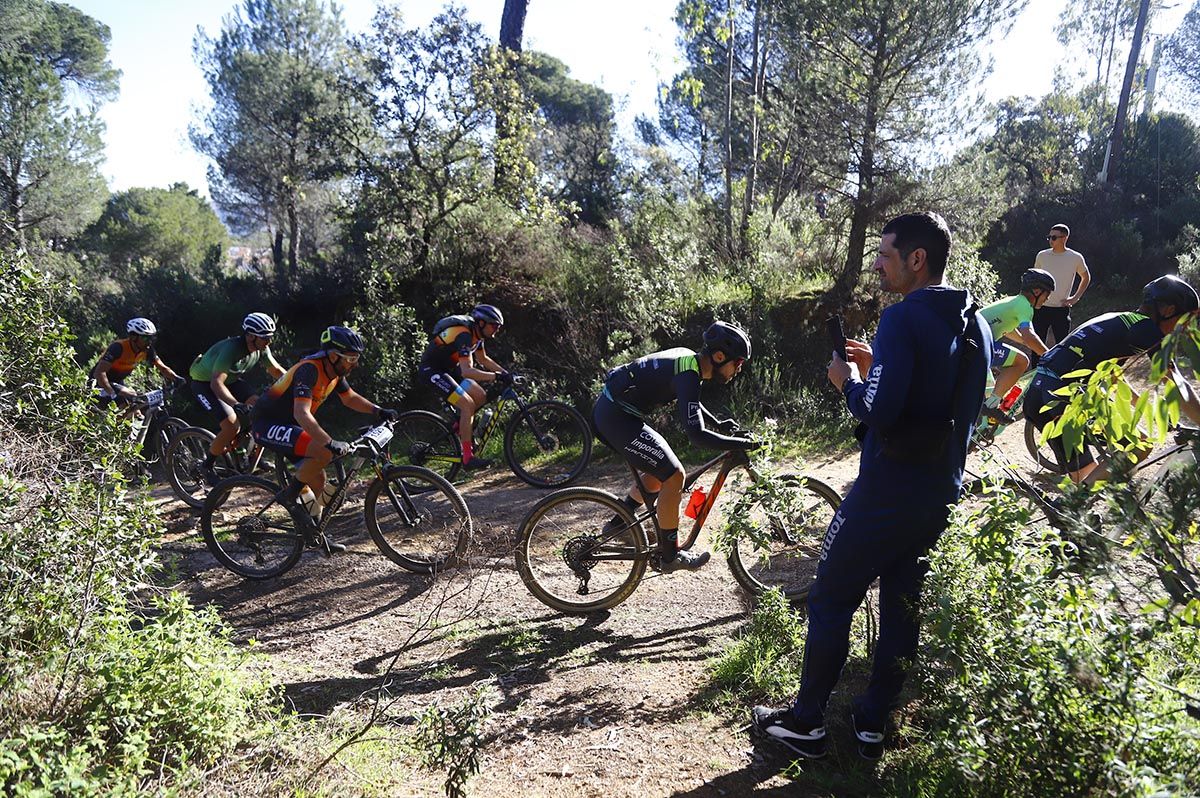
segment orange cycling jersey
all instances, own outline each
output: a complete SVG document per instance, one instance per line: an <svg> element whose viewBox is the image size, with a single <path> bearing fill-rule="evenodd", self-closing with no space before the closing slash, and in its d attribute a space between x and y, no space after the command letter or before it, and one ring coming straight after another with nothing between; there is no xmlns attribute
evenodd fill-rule
<svg viewBox="0 0 1200 798"><path fill-rule="evenodd" d="M108 374L110 381L119 382L128 377L139 363L146 362L154 363L157 359L157 355L152 345L142 352L135 352L128 338L117 340L110 345L99 360L110 363Z"/></svg>
<svg viewBox="0 0 1200 798"><path fill-rule="evenodd" d="M282 423L291 423L294 419L294 399L299 398L311 398L311 409L314 413L332 392L343 393L351 389L346 380L337 376L324 354L315 354L302 359L294 365L271 386L260 398L255 407L254 418Z"/></svg>
<svg viewBox="0 0 1200 798"><path fill-rule="evenodd" d="M461 324L453 324L435 332L422 357L421 366L437 371L453 371L484 347L484 340L474 329L473 325ZM461 317L469 321L468 317ZM456 319L460 317L450 317Z"/></svg>

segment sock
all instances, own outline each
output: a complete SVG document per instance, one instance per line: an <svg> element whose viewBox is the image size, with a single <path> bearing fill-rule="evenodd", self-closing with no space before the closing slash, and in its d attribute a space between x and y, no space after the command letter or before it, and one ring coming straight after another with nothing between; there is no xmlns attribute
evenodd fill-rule
<svg viewBox="0 0 1200 798"><path fill-rule="evenodd" d="M645 501L645 506L649 509L654 508L656 504L658 496L658 492L647 492L643 494Z"/></svg>
<svg viewBox="0 0 1200 798"><path fill-rule="evenodd" d="M678 528L673 528L669 529L662 529L660 533L658 549L662 562L671 562L677 557L678 551Z"/></svg>
<svg viewBox="0 0 1200 798"><path fill-rule="evenodd" d="M463 466L467 464L473 459L473 443L471 440L461 441L462 457Z"/></svg>
<svg viewBox="0 0 1200 798"><path fill-rule="evenodd" d="M214 464L216 456L210 450L206 455L203 462L203 466L206 468L211 468Z"/></svg>
<svg viewBox="0 0 1200 798"><path fill-rule="evenodd" d="M297 499L305 486L304 484L294 477L292 477L287 485L279 495L284 502Z"/></svg>

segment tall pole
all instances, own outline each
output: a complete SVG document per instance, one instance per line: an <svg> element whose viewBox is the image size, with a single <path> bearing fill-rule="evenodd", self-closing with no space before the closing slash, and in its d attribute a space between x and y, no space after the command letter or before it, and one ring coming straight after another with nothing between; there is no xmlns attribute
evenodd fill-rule
<svg viewBox="0 0 1200 798"><path fill-rule="evenodd" d="M1133 81L1140 53L1141 42L1149 14L1150 0L1141 0L1128 62L1116 114L1110 145L1111 156L1102 173L1102 183L1111 178L1114 183L1119 175L1120 165L1123 154L1123 135Z"/></svg>

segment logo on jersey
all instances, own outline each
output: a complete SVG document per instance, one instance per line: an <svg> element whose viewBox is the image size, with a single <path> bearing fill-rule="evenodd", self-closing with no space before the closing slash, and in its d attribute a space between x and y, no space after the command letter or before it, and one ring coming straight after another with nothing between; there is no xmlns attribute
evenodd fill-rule
<svg viewBox="0 0 1200 798"><path fill-rule="evenodd" d="M297 435L300 431L299 427L288 425L271 425L264 437L267 441L292 446Z"/></svg>
<svg viewBox="0 0 1200 798"><path fill-rule="evenodd" d="M864 399L868 411L872 408L874 399L877 392L882 370L882 363L875 363L872 367L869 373L869 379Z"/></svg>

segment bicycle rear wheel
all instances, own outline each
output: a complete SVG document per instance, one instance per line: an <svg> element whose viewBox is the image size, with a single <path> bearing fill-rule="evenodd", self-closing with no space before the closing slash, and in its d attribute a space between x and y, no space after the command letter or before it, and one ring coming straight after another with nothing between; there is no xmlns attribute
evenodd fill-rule
<svg viewBox="0 0 1200 798"><path fill-rule="evenodd" d="M252 580L263 580L282 575L299 561L304 548L302 509L299 504L284 505L275 498L280 488L268 480L248 475L236 475L219 483L208 496L201 517L201 528L205 543L218 562L236 574Z"/></svg>
<svg viewBox="0 0 1200 798"><path fill-rule="evenodd" d="M365 496L364 509L368 532L383 554L400 566L415 573L430 574L439 572L460 562L465 555L472 535L472 521L463 497L447 480L426 468L392 465L387 468L382 476L371 483Z"/></svg>
<svg viewBox="0 0 1200 798"><path fill-rule="evenodd" d="M507 426L504 444L505 457L514 473L528 484L542 488L561 487L569 484L579 477L590 460L593 436L589 424L575 408L555 400L533 402L512 417Z"/></svg>
<svg viewBox="0 0 1200 798"><path fill-rule="evenodd" d="M202 509L210 489L203 476L202 466L216 435L202 427L187 427L175 435L167 450L164 465L169 483L177 497L191 508ZM213 469L219 480L238 474L233 460L226 454L214 460Z"/></svg>
<svg viewBox="0 0 1200 798"><path fill-rule="evenodd" d="M388 447L391 462L398 465L408 465L427 468L448 480L453 480L460 470L462 450L458 438L444 418L430 411L414 410L401 414L393 427L394 436Z"/></svg>
<svg viewBox="0 0 1200 798"><path fill-rule="evenodd" d="M745 590L756 596L776 587L794 604L806 599L815 578L824 537L842 500L836 490L815 478L785 474L779 481L788 491L782 503L787 508L785 517L780 517L779 512L756 505L751 510L750 522L759 528L766 547L762 548L754 541L742 536L734 544L728 556L728 563L734 577Z"/></svg>
<svg viewBox="0 0 1200 798"><path fill-rule="evenodd" d="M641 525L616 497L602 490L580 487L560 490L545 497L534 506L519 528L516 562L521 579L536 598L553 609L568 614L581 614L612 608L628 598L636 588L646 569L647 546ZM605 526L617 516L622 522L613 532L605 532Z"/></svg>

